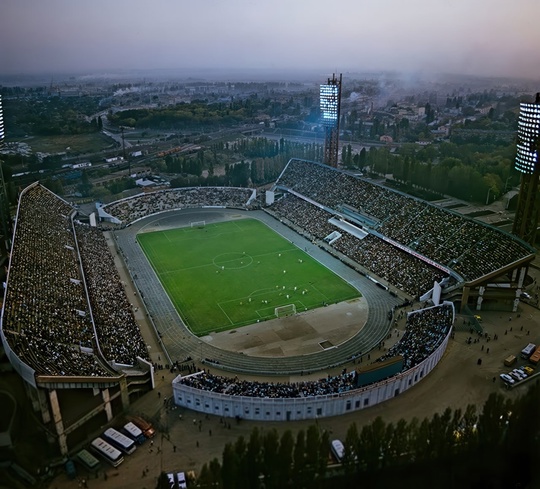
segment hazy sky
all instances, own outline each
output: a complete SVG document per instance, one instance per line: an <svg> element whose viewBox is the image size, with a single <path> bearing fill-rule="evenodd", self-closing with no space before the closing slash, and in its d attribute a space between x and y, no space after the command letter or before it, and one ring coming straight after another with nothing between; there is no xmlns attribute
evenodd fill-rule
<svg viewBox="0 0 540 489"><path fill-rule="evenodd" d="M273 70L320 69L329 72L384 70L459 73L500 76L518 76L540 79L540 0L168 0L0 0L0 74L109 71L139 69L269 69Z"/></svg>

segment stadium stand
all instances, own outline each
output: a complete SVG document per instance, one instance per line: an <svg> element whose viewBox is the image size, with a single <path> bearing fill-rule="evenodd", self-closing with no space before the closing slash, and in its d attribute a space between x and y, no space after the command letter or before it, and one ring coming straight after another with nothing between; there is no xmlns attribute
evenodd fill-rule
<svg viewBox="0 0 540 489"><path fill-rule="evenodd" d="M35 185L21 196L15 231L14 245L11 253L2 323L3 333L12 350L38 373L52 375L72 375L109 376L113 373L97 355L91 353L95 344L94 332L84 287L80 274L76 244L70 217L73 212L73 208L40 185Z"/></svg>
<svg viewBox="0 0 540 489"><path fill-rule="evenodd" d="M128 224L146 216L169 210L203 207L230 207L246 209L250 206L250 202L254 195L255 190L244 188L212 187L169 189L134 196L103 206L103 211L125 224Z"/></svg>
<svg viewBox="0 0 540 489"><path fill-rule="evenodd" d="M288 398L303 398L311 396L324 396L344 393L358 388L355 371L314 381L310 381L286 383L245 380L220 376L203 371L197 374L178 378L177 382L193 388L231 396L255 397L271 399ZM453 306L445 304L440 306L419 310L408 314L405 333L397 343L384 355L375 361L380 362L396 356L403 356L403 372L415 367L428 358L442 343L447 336L452 326L454 319Z"/></svg>
<svg viewBox="0 0 540 489"><path fill-rule="evenodd" d="M69 204L36 182L23 190L20 195L7 278L0 330L4 350L14 368L27 383L26 391L39 417L55 435L61 454L68 454L71 443L88 433L88 425L102 424L129 407L131 396L136 398L153 387L153 369L144 340L134 319L131 308L103 234L99 231L75 221L77 211ZM71 411L74 397L78 399L76 417Z"/></svg>
<svg viewBox="0 0 540 489"><path fill-rule="evenodd" d="M517 238L498 229L450 211L436 207L430 204L342 171L317 163L293 159L288 164L276 183L276 188L286 192L293 192L299 197L316 202L328 211L324 216L318 211L303 221L298 209L300 205L297 201L284 209L277 203L273 207L278 215L291 219L297 225L313 230L315 236L320 236L323 224L314 224L313 220L324 219L330 214L336 214L346 218L352 218L363 226L374 237L386 238L403 246L413 255L423 257L451 270L463 281L473 281L533 255L535 251ZM422 288L424 279L415 280L416 283L407 285L401 277L389 277L389 281L411 293ZM397 267L405 261L387 248L384 252ZM409 273L420 273L423 277L426 272L414 261ZM348 246L355 248L360 244L356 241ZM363 251L355 252L362 261ZM367 251L368 260L375 255ZM382 243L380 239L375 241L377 247Z"/></svg>
<svg viewBox="0 0 540 489"><path fill-rule="evenodd" d="M131 365L136 364L136 357L148 358L148 352L133 315L132 308L127 299L126 293L115 266L113 258L109 251L105 238L100 230L76 222L75 229L80 249L83 267L92 307L92 312L101 350L106 359L118 364Z"/></svg>
<svg viewBox="0 0 540 489"><path fill-rule="evenodd" d="M413 256L373 235L369 235L362 239L345 232L339 239L332 243L333 248L373 273L414 297L431 288L435 280L439 281L444 277L444 273ZM311 236L319 240L323 239L338 228L328 222L332 214L292 194L288 194L274 203L270 210L279 218L287 220L304 230Z"/></svg>

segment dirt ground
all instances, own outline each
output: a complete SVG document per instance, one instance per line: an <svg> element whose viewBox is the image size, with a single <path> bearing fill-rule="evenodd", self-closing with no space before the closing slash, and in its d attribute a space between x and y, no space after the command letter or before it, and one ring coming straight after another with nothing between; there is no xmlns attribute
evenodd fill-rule
<svg viewBox="0 0 540 489"><path fill-rule="evenodd" d="M269 356L273 357L296 356L320 352L324 349L338 346L348 340L359 332L367 321L368 307L367 302L363 297L353 300L331 305L280 319L275 319L229 331L211 334L200 338L216 347L227 350L241 352L250 356Z"/></svg>
<svg viewBox="0 0 540 489"><path fill-rule="evenodd" d="M386 422L394 422L402 418L408 419L430 417L436 412L442 412L446 407L463 408L470 403L481 405L492 391L514 397L525 391L527 383L510 390L505 388L497 375L509 370L502 362L510 354L517 355L528 342L540 343L540 316L537 309L522 303L519 313L482 312L483 326L491 340L466 331L457 331L439 365L419 384L390 401L343 416L319 419L315 422L321 430L328 430L333 438L343 438L351 423L355 422L360 427L381 415ZM81 473L86 479L88 487L97 487L106 489L153 488L161 471L199 471L202 465L215 457L221 459L224 445L242 436L247 437L255 425L263 430L277 429L279 433L289 429L295 433L302 429L306 430L315 421L275 422L253 422L244 420L239 423L231 419L224 419L164 405L164 399L173 397L171 383L174 375L160 370L156 376L157 388L136 402L133 407L135 412L159 417L163 430L155 436L152 447L148 441L116 469L103 465L97 476ZM55 478L49 487L56 489L78 488L79 480L68 480L64 474ZM405 318L398 321L397 329L385 343L384 350L399 338L396 332L403 333ZM324 371L312 376L319 378L338 372ZM455 326L462 326L464 319L458 316ZM470 336L479 342L466 343ZM379 354L375 350L371 355L373 361ZM496 333L499 339L492 339Z"/></svg>

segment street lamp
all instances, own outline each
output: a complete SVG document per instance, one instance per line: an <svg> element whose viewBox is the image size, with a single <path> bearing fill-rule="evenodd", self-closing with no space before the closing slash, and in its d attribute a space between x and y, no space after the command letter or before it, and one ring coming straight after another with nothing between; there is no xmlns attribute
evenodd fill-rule
<svg viewBox="0 0 540 489"><path fill-rule="evenodd" d="M491 186L488 190L486 201L486 205L490 204L489 203L489 196L492 189Z"/></svg>

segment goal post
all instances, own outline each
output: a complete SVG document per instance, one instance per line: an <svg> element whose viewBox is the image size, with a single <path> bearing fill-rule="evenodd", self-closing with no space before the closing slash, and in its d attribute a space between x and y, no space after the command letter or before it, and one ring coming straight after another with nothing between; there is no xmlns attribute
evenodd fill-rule
<svg viewBox="0 0 540 489"><path fill-rule="evenodd" d="M205 226L205 222L204 220L202 221L192 221L190 224L191 228L204 228Z"/></svg>
<svg viewBox="0 0 540 489"><path fill-rule="evenodd" d="M289 305L280 306L275 308L275 316L278 318L296 314L296 308L295 304L287 304Z"/></svg>

